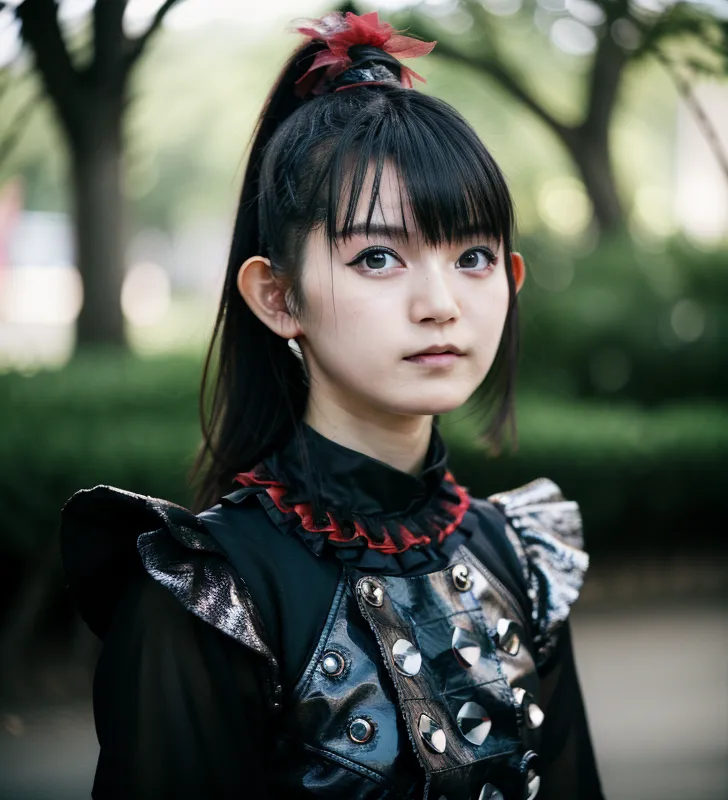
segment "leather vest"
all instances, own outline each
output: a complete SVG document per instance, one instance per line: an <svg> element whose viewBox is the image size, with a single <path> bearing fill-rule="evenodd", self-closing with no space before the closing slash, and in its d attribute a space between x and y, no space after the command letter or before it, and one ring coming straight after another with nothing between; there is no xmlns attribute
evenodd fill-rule
<svg viewBox="0 0 728 800"><path fill-rule="evenodd" d="M467 800L483 797L536 797L538 728L543 717L537 705L539 686L523 613L509 593L465 546L459 546L445 570L414 577L368 576L346 568L318 646L294 692L291 712L281 720L280 770L275 770L280 797L304 786L311 797L392 798L428 797Z"/></svg>
<svg viewBox="0 0 728 800"><path fill-rule="evenodd" d="M537 670L554 648L558 631L579 591L589 559L581 548L581 522L577 504L564 499L557 485L544 477L518 489L473 503L495 503L508 518L507 532L522 564L533 608L525 611L465 545L458 546L446 569L420 576L370 576L345 566L317 647L283 711L277 660L267 645L261 619L245 585L198 516L165 501L123 493L145 503L161 526L138 536L137 547L145 568L192 612L267 660L268 698L279 731L273 757L272 779L276 796L368 800L378 798L449 800L528 800L537 796L539 785L539 728L542 721Z"/></svg>

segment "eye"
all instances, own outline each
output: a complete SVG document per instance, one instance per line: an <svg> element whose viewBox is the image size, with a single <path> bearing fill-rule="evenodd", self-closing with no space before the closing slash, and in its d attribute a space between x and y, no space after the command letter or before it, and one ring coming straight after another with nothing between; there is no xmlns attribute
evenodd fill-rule
<svg viewBox="0 0 728 800"><path fill-rule="evenodd" d="M366 271L377 272L381 272L387 269L401 264L400 259L390 250L383 248L369 248L358 255L352 261L347 263L348 266L357 266L365 268Z"/></svg>
<svg viewBox="0 0 728 800"><path fill-rule="evenodd" d="M459 259L457 263L459 266L470 271L483 271L495 264L497 257L490 248L484 247L475 247L465 252Z"/></svg>

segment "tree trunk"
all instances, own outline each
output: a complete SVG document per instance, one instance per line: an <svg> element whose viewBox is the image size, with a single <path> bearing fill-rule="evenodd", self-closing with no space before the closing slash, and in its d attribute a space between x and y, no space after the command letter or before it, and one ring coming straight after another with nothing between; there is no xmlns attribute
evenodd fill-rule
<svg viewBox="0 0 728 800"><path fill-rule="evenodd" d="M579 171L588 195L593 205L594 215L601 232L610 233L623 227L625 221L623 207L618 194L611 163L606 131L599 131L594 135L590 135L589 130L583 126L578 129L571 129L564 141Z"/></svg>
<svg viewBox="0 0 728 800"><path fill-rule="evenodd" d="M76 261L84 285L84 301L77 324L77 345L102 344L123 345L125 341L121 299L121 288L124 275L125 249L126 242L122 185L123 154L121 110L107 98L98 95L85 105L83 130L71 141L72 174L74 206Z"/></svg>

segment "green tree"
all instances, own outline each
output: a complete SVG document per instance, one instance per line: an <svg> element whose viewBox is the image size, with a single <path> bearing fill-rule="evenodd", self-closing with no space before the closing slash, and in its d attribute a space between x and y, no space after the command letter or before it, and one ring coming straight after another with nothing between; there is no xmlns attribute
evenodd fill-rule
<svg viewBox="0 0 728 800"><path fill-rule="evenodd" d="M120 299L125 247L124 203L122 187L124 154L123 120L128 103L129 78L151 39L160 27L166 14L180 0L164 0L145 31L134 38L124 33L123 20L128 0L97 0L90 15L88 43L86 47L76 47L64 36L59 18L61 3L57 0L23 0L19 3L0 2L0 10L11 11L19 21L22 44L32 55L33 68L40 77L42 87L56 114L68 149L77 264L84 286L84 303L78 321L77 337L79 344L124 344L124 330ZM17 136L18 125L9 129L10 140ZM27 107L20 114L27 115Z"/></svg>
<svg viewBox="0 0 728 800"><path fill-rule="evenodd" d="M438 39L434 53L482 74L534 114L554 134L568 152L581 177L592 203L595 218L602 231L612 231L623 226L625 212L615 181L610 150L610 126L625 72L630 65L652 55L672 72L680 91L696 105L690 91L690 82L680 70L714 74L728 74L728 19L719 18L707 3L685 2L664 5L659 10L625 0L578 0L538 4L537 0L456 0L453 10L468 22L469 30L454 37L443 24L438 25L422 2L411 6L397 17L398 28L407 27L411 33L428 40ZM548 23L567 19L593 43L589 65L583 72L579 118L575 120L553 109L535 87L536 66L530 48L535 30L532 21L536 15L551 17ZM698 118L705 129L708 120L698 112ZM529 36L523 37L523 29L529 28Z"/></svg>

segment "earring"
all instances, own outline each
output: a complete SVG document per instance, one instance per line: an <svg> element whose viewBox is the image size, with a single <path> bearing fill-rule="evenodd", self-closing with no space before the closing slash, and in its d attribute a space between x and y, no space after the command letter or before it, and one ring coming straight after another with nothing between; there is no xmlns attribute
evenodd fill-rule
<svg viewBox="0 0 728 800"><path fill-rule="evenodd" d="M288 345L290 349L297 358L303 363L303 356L301 348L295 337L293 337L288 340Z"/></svg>
<svg viewBox="0 0 728 800"><path fill-rule="evenodd" d="M297 359L303 371L305 384L308 384L308 372L303 354L300 345L294 336L288 340L288 345L291 351Z"/></svg>

